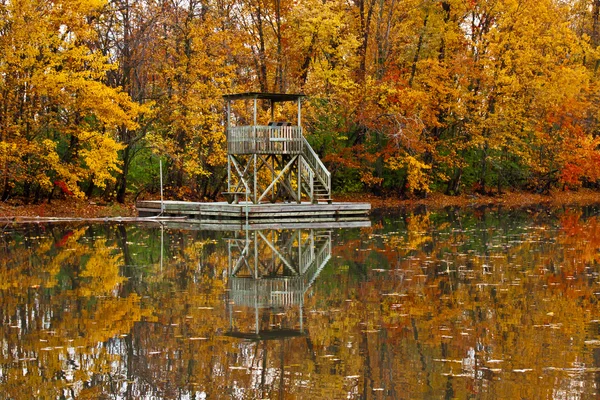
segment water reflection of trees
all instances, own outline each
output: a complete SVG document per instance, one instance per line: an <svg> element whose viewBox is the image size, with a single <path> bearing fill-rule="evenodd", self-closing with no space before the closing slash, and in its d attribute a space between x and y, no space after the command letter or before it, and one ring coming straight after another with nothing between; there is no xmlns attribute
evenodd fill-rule
<svg viewBox="0 0 600 400"><path fill-rule="evenodd" d="M393 216L370 229L333 232L332 258L302 295L303 304L259 309L259 331L302 328L303 335L282 340L249 340L226 336L233 331L256 334L256 309L236 299L228 276L233 272L229 248L231 235L114 225L88 227L36 226L15 229L0 238L0 391L8 398L91 398L156 396L165 398L198 397L203 392L218 398L306 397L319 395L326 398L529 397L592 397L600 380L600 317L597 305L600 233L594 212L564 211L557 220L541 209L508 214L498 212L417 214ZM264 257L259 263L261 277L294 278L294 272L265 244L252 244L246 255ZM265 238L279 246L291 243L284 257L290 265L303 257L295 244L311 242L306 231L295 238L287 234L265 234ZM240 237L239 249L244 250L246 238Z"/></svg>
<svg viewBox="0 0 600 400"><path fill-rule="evenodd" d="M371 304L357 309L356 318L367 318L373 328L368 341L375 349L388 348L391 352L381 358L412 359L413 382L426 382L432 393L461 396L485 392L499 398L513 397L517 394L534 397L561 391L573 394L563 385L574 384L567 375L575 368L588 377L575 385L578 391L589 394L595 392L593 375L598 365L589 346L595 343L598 333L590 334L590 322L597 318L598 251L599 239L596 217L583 218L580 213L564 212L558 220L550 218L545 210L530 210L507 218L505 214L483 211L479 214L453 213L454 222L450 224L438 214L404 215L404 228L396 226L393 232L364 232L372 236L366 244L356 240L334 249L334 253L355 251L369 247L360 263L367 266L367 274L358 285L336 284L337 287L360 287L360 293L349 291L340 293L339 297ZM396 369L388 382L398 382L407 378L407 371ZM381 362L370 366L371 373L378 368L382 377L388 371ZM353 309L340 303L343 314L354 313Z"/></svg>

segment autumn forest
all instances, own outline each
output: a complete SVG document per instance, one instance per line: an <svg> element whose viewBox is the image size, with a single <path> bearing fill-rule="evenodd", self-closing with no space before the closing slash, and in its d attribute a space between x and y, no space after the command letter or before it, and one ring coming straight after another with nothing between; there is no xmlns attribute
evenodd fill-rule
<svg viewBox="0 0 600 400"><path fill-rule="evenodd" d="M42 202L57 196L79 198L99 197L118 201L158 192L159 159L165 171L165 184L172 199L217 199L227 177L223 94L255 91L303 94L303 133L332 173L335 193L359 192L404 197L433 193L493 193L517 189L540 193L555 189L600 188L600 0L53 0L0 0L0 201ZM294 110L280 109L281 119Z"/></svg>

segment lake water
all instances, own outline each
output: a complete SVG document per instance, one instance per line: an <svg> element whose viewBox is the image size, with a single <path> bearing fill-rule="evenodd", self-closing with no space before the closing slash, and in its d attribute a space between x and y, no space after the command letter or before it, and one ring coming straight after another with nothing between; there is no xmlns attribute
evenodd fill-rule
<svg viewBox="0 0 600 400"><path fill-rule="evenodd" d="M367 399L400 398L579 399L596 398L600 390L600 211L599 207L552 209L534 208L515 211L487 209L373 213L370 227L341 229L306 229L214 232L189 230L155 224L57 224L4 226L0 238L0 399L64 398L91 399L177 399L230 398Z"/></svg>

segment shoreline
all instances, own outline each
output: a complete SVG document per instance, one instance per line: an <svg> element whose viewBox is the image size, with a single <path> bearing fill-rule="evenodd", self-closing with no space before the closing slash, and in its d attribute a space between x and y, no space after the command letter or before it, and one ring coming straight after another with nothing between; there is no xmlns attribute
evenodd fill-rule
<svg viewBox="0 0 600 400"><path fill-rule="evenodd" d="M362 202L367 202L371 204L372 210L395 209L404 209L409 210L424 207L434 210L449 207L467 208L490 207L505 207L511 209L515 209L541 205L546 207L579 206L600 204L600 192L584 189L576 191L555 191L545 195L522 192L507 192L501 195L486 196L469 194L457 196L449 196L438 193L432 193L427 198L400 199L392 197L381 197L365 194L344 194L335 196L335 201ZM0 221L8 222L18 220L37 221L63 219L77 220L108 219L120 218L125 219L137 219L137 211L133 203L120 204L116 203L100 204L93 201L80 201L71 199L69 200L54 200L49 204L45 203L32 205L17 205L0 202Z"/></svg>
<svg viewBox="0 0 600 400"><path fill-rule="evenodd" d="M395 209L400 208L409 210L424 207L434 210L442 209L447 207L468 208L491 207L505 207L509 209L516 209L534 206L559 207L564 206L580 206L600 204L600 192L587 189L581 189L577 191L553 191L548 194L536 194L525 192L508 192L498 195L485 195L465 194L457 196L450 196L439 193L433 193L424 198L401 199L390 197L379 197L366 195L360 196L336 196L336 200L345 201L361 201L370 202L373 210L378 209Z"/></svg>

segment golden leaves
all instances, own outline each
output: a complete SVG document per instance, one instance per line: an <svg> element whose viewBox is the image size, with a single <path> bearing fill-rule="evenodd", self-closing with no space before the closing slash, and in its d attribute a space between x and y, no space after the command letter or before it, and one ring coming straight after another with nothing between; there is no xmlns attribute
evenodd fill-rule
<svg viewBox="0 0 600 400"><path fill-rule="evenodd" d="M55 2L44 7L36 7L38 3L25 0L6 5L11 11L3 15L8 31L0 39L0 64L3 68L2 86L12 88L0 94L0 99L5 106L3 117L0 121L0 147L13 156L6 159L1 172L6 179L15 183L34 182L44 190L51 191L55 181L64 182L69 191L80 197L84 196L78 185L91 176L95 183L101 187L114 179L113 174L119 171L118 152L122 147L116 143L116 129L123 127L132 129L136 127L135 117L149 109L133 103L125 93L105 85L106 74L115 68L104 55L90 47L88 39L95 33L94 26L85 19L96 12L106 2L100 1L75 1Z"/></svg>
<svg viewBox="0 0 600 400"><path fill-rule="evenodd" d="M403 157L392 157L386 160L387 166L392 170L396 170L404 168L406 169L407 178L406 187L410 193L417 191L422 191L426 193L430 192L431 175L428 172L432 167L422 162L410 155L407 155Z"/></svg>

